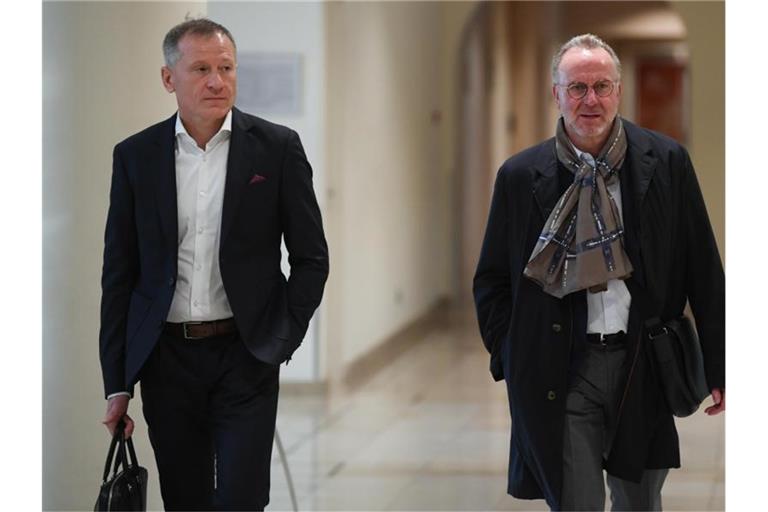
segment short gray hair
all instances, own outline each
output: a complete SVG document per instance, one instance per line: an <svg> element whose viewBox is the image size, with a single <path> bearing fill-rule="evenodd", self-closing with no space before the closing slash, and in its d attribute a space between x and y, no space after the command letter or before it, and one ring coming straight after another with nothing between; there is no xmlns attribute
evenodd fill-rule
<svg viewBox="0 0 768 512"><path fill-rule="evenodd" d="M559 66L564 55L567 51L573 48L594 49L601 48L609 54L613 61L618 75L617 79L621 79L621 64L617 55L613 49L599 37L590 33L573 36L571 39L561 46L552 59L551 71L553 84L558 83L558 78Z"/></svg>
<svg viewBox="0 0 768 512"><path fill-rule="evenodd" d="M198 18L194 19L188 19L170 29L163 41L163 53L166 66L170 68L174 66L182 56L178 46L180 40L187 34L192 34L206 36L212 36L216 34L221 34L227 37L231 42L236 51L236 44L232 35L227 28L207 18Z"/></svg>

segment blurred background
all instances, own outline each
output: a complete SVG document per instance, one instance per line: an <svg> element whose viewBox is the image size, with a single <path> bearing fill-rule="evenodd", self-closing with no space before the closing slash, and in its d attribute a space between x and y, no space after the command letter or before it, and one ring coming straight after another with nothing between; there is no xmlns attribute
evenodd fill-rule
<svg viewBox="0 0 768 512"><path fill-rule="evenodd" d="M100 275L113 146L122 139L175 113L175 99L160 86L161 42L168 29L188 16L207 16L229 28L238 45L239 108L298 130L314 171L314 182L329 244L331 271L323 300L304 343L289 366L283 367L278 423L302 510L477 510L546 509L541 501L519 501L505 495L510 423L504 386L492 382L471 306L471 282L480 247L496 170L508 156L553 135L558 112L551 96L550 59L555 50L573 35L592 31L615 48L623 64L622 115L640 125L666 133L683 143L691 153L723 259L724 243L725 95L724 2L208 2L44 2L43 15L43 508L49 511L92 509L109 439L100 421L105 409L98 358ZM672 471L663 495L666 510L722 510L724 506L724 418L698 414L679 422L684 469ZM137 422L136 439L140 461L150 469L150 510L163 508L138 394L130 409ZM291 508L282 462L275 457L271 511Z"/></svg>

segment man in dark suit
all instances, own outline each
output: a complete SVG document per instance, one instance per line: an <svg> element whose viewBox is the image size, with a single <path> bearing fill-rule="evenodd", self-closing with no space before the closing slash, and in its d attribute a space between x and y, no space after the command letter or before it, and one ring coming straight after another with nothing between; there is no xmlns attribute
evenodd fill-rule
<svg viewBox="0 0 768 512"><path fill-rule="evenodd" d="M126 413L135 382L141 381L143 408L157 462L164 505L168 510L263 509L269 501L270 462L277 407L279 365L289 359L305 335L311 317L319 304L328 272L328 257L318 205L312 188L312 172L296 132L244 113L233 107L236 94L236 46L228 29L207 19L184 21L169 31L163 43L165 62L161 72L165 89L176 94L178 114L126 139L115 147L109 212L106 227L102 287L100 357L108 406L104 422L112 433L119 420L124 419L129 437L134 423ZM287 281L280 270L282 237L289 252L290 277Z"/></svg>
<svg viewBox="0 0 768 512"><path fill-rule="evenodd" d="M496 380L506 379L512 423L508 484L509 494L524 499L544 498L553 510L604 510L604 469L615 510L661 510L661 489L669 468L680 466L679 443L672 415L664 400L643 339L646 320L656 317L669 321L681 315L688 300L692 309L703 350L707 381L715 404L705 410L711 416L725 410L724 327L724 272L698 184L687 151L670 138L636 126L618 116L621 67L614 51L598 37L586 33L565 43L552 60L553 94L561 114L555 137L509 158L498 172L483 246L474 281L474 296L482 338L491 355L491 372Z"/></svg>

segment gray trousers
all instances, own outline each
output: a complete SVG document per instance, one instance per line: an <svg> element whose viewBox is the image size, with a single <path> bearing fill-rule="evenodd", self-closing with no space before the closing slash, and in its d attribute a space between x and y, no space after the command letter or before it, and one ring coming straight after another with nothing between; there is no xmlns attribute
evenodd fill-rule
<svg viewBox="0 0 768 512"><path fill-rule="evenodd" d="M616 415L615 409L619 392L624 392L619 387L620 370L627 351L623 345L603 346L590 344L585 357L567 397L564 438L562 510L605 510L605 488L603 461L609 452L615 430L611 422ZM629 482L607 474L607 480L613 511L658 511L662 509L661 492L668 470L645 470L640 483Z"/></svg>

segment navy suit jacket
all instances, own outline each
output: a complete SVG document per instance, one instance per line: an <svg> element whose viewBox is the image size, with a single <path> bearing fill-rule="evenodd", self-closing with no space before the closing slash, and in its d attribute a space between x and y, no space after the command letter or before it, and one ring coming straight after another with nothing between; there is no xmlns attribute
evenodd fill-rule
<svg viewBox="0 0 768 512"><path fill-rule="evenodd" d="M310 320L321 299L329 267L321 216L312 185L312 170L296 132L233 108L231 137L226 172L219 254L221 276L240 336L252 354L262 361L277 365L289 359L304 337ZM177 272L178 231L175 168L175 115L126 139L115 146L109 211L106 224L102 282L100 353L105 395L121 391L133 392L133 387L164 326L174 294ZM291 269L288 281L281 271L281 236L285 239Z"/></svg>

